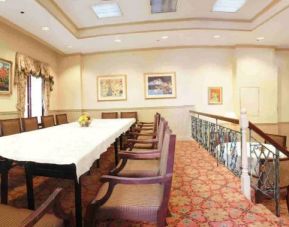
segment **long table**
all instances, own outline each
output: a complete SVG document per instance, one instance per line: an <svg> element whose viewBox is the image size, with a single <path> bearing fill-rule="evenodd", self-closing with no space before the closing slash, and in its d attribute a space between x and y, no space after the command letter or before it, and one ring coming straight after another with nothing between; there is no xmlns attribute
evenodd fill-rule
<svg viewBox="0 0 289 227"><path fill-rule="evenodd" d="M81 176L88 172L95 160L99 159L101 154L106 151L111 144L115 143L115 151L117 155L117 139L123 133L127 131L134 123L136 119L94 119L89 127L81 127L76 122L43 129L4 137L0 137L0 156L7 159L25 163L28 204L28 209L34 209L33 182L33 176L43 176L63 178L74 180L75 190L75 206L76 222L77 226L82 226L81 191Z"/></svg>

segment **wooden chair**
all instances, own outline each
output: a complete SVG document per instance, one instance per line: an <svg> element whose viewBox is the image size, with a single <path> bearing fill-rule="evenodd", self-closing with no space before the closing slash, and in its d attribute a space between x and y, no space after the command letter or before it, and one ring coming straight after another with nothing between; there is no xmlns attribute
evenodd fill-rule
<svg viewBox="0 0 289 227"><path fill-rule="evenodd" d="M121 112L121 116L119 117L124 118L135 118L137 123L138 121L138 116L137 112Z"/></svg>
<svg viewBox="0 0 289 227"><path fill-rule="evenodd" d="M134 149L131 151L123 151L119 152L120 163L115 169L110 172L111 175L116 175L126 177L135 177L156 176L160 169L160 160L162 153L162 149L164 136L166 129L167 131L168 126L166 121L162 119L160 122L160 128L158 132L158 137L159 141L156 149L144 150Z"/></svg>
<svg viewBox="0 0 289 227"><path fill-rule="evenodd" d="M156 131L157 128L161 117L162 116L158 113L157 112L154 116L154 121L152 122L139 122L138 121L136 130L140 130L138 131L145 130L151 130Z"/></svg>
<svg viewBox="0 0 289 227"><path fill-rule="evenodd" d="M42 127L45 128L55 126L54 116L52 115L48 115L50 116L43 116L41 117Z"/></svg>
<svg viewBox="0 0 289 227"><path fill-rule="evenodd" d="M10 160L5 159L1 157L0 158L0 163L1 183L1 203L6 204L7 204L8 200L8 173L10 169L11 167L12 169L12 161ZM22 132L21 131L20 119L18 117L17 119L13 119L3 120L0 122L1 126L1 135L3 136L7 136L15 134Z"/></svg>
<svg viewBox="0 0 289 227"><path fill-rule="evenodd" d="M138 121L138 116L137 112L121 112L120 114L120 118L135 118L136 121L135 124L132 125L127 133L124 133L121 138L120 145L121 149L126 149L127 147L127 139L130 138L131 138L128 133L128 132L132 132L136 126Z"/></svg>
<svg viewBox="0 0 289 227"><path fill-rule="evenodd" d="M20 120L21 119L18 118L14 119L2 120L0 124L1 124L1 134L2 136L6 136L16 134L21 132L21 127Z"/></svg>
<svg viewBox="0 0 289 227"><path fill-rule="evenodd" d="M23 131L27 132L30 131L37 130L38 128L38 122L37 117L33 117L29 118L22 118L22 125Z"/></svg>
<svg viewBox="0 0 289 227"><path fill-rule="evenodd" d="M162 227L166 225L166 217L168 213L168 204L170 193L172 180L176 137L175 137L168 128L165 133L160 164L160 170L158 175L153 177L135 178L130 178L115 176L102 176L101 180L104 184L100 188L95 198L87 207L85 218L85 227L97 226L98 222L109 219L118 219L151 222L157 223L157 226Z"/></svg>
<svg viewBox="0 0 289 227"><path fill-rule="evenodd" d="M32 210L15 208L7 205L0 205L0 211L1 215L0 220L0 226L19 227L28 227L37 226L42 227L51 226L58 227L67 226L71 226L70 220L69 220L68 216L61 212L60 212L58 199L59 200L61 188L57 188L48 198L37 210L33 211ZM54 208L55 212L55 215L51 214L46 214L49 209Z"/></svg>
<svg viewBox="0 0 289 227"><path fill-rule="evenodd" d="M67 114L57 114L59 115L55 115L56 119L56 124L59 125L63 124L67 124L68 122Z"/></svg>
<svg viewBox="0 0 289 227"><path fill-rule="evenodd" d="M279 145L285 148L286 148L286 146L287 136L282 135L270 134L265 134L272 139ZM269 143L269 142L265 140L265 143Z"/></svg>
<svg viewBox="0 0 289 227"><path fill-rule="evenodd" d="M118 117L118 112L102 112L101 114L101 118L104 119L117 119Z"/></svg>

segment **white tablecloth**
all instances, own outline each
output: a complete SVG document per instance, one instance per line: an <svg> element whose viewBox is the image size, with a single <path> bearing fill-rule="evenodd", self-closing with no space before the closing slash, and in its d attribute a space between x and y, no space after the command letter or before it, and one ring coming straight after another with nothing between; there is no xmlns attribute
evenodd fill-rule
<svg viewBox="0 0 289 227"><path fill-rule="evenodd" d="M88 171L95 160L99 158L102 153L106 151L109 146L124 132L128 130L135 121L132 117L128 119L94 119L89 127L80 127L77 122L57 126L9 136L0 137L0 156L17 161L30 161L40 163L57 164L61 165L68 164L75 164L78 179L83 174Z"/></svg>

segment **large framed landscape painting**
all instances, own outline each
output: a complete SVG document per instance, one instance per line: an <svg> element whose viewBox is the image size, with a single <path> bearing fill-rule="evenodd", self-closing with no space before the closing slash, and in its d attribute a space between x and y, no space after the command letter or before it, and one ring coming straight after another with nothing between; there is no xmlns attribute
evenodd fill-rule
<svg viewBox="0 0 289 227"><path fill-rule="evenodd" d="M168 73L145 73L144 77L145 79L145 98L148 99L172 98L176 98L176 75L173 71Z"/></svg>
<svg viewBox="0 0 289 227"><path fill-rule="evenodd" d="M221 105L223 100L222 87L209 87L208 90L208 104L213 105Z"/></svg>
<svg viewBox="0 0 289 227"><path fill-rule="evenodd" d="M12 62L10 61L5 60L0 58L0 95L7 95L11 94L11 90L12 88L11 84L12 76Z"/></svg>
<svg viewBox="0 0 289 227"><path fill-rule="evenodd" d="M127 96L126 75L106 75L104 76L98 76L97 79L97 97L98 101L115 101L126 100Z"/></svg>

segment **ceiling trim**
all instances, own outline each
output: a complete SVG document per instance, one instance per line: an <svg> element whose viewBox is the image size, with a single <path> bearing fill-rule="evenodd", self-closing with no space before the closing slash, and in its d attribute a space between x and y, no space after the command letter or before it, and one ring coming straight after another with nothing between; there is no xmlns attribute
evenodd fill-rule
<svg viewBox="0 0 289 227"><path fill-rule="evenodd" d="M55 47L47 42L41 39L32 33L27 31L15 24L9 21L1 16L0 17L0 22L1 22L14 29L35 40L60 55L65 55L65 53Z"/></svg>
<svg viewBox="0 0 289 227"><path fill-rule="evenodd" d="M46 0L35 0L58 21L69 31L77 38L78 38L77 33L78 33L78 29L76 26L70 19L62 10L54 1Z"/></svg>
<svg viewBox="0 0 289 227"><path fill-rule="evenodd" d="M203 48L222 49L227 49L246 48L260 48L262 49L267 48L272 49L279 50L276 46L268 45L261 45L243 44L237 45L196 45L176 46L160 47L150 48L146 48L126 49L121 50L105 51L101 51L82 54L80 53L74 54L76 53L70 54L66 54L66 56L72 56L76 55L87 56L99 54L107 54L118 53L133 52L146 51L165 50L184 49L198 49Z"/></svg>
<svg viewBox="0 0 289 227"><path fill-rule="evenodd" d="M199 22L220 22L235 23L248 24L252 23L271 9L278 3L282 0L273 0L265 7L252 18L248 20L227 19L211 18L189 18L179 19L165 20L145 21L129 23L115 24L105 25L90 27L82 28L78 28L69 17L58 5L54 0L35 0L43 7L57 20L66 28L78 39L82 39L102 36L115 35L129 34L151 32L175 31L178 30L198 30L202 29L211 30L218 30L241 31L252 31L261 26L283 11L289 7L289 5L276 13L268 19L260 23L253 28L243 29L224 28L200 27L195 27L175 29L163 29L153 30L149 28L145 31L143 27L140 28L143 30L137 30L128 32L126 31L113 32L105 31L99 34L99 29L109 29L113 30L113 28L118 29L123 26L150 25L159 23L164 24L164 23Z"/></svg>

